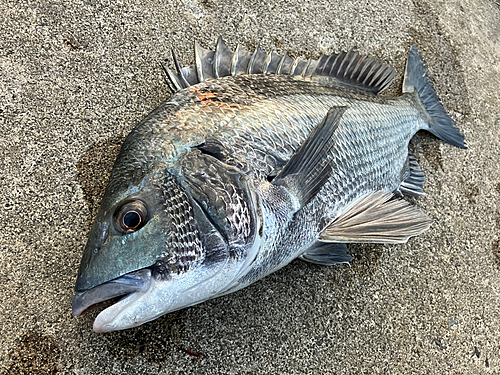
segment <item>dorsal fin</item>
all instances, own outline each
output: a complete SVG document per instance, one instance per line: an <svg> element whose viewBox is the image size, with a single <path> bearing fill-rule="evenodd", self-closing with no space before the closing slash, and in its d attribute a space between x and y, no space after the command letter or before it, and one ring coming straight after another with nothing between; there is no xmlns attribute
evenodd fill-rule
<svg viewBox="0 0 500 375"><path fill-rule="evenodd" d="M330 55L322 55L318 61L318 65L313 73L313 77L325 77L334 78L342 82L376 94L382 91L392 83L395 75L395 71L393 67L377 59L360 55L358 52L352 50L348 52L334 53Z"/></svg>
<svg viewBox="0 0 500 375"><path fill-rule="evenodd" d="M215 51L205 49L195 42L195 65L182 68L173 54L177 74L165 68L166 74L171 88L174 92L211 78L220 78L226 76L242 74L260 74L273 73L279 75L287 75L300 76L305 79L310 79L320 84L329 85L333 82L346 84L361 90L378 94L390 85L395 75L395 71L393 67L375 58L363 56L355 51L336 53L320 56L319 60L298 58L293 59L286 53L282 56L278 55L273 51L267 54L258 45L254 52L250 52L238 45L234 54L226 45L220 36Z"/></svg>

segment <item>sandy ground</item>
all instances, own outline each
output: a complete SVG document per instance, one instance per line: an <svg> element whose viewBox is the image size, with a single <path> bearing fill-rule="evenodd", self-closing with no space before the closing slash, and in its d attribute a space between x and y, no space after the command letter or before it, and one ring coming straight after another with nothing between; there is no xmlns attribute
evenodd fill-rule
<svg viewBox="0 0 500 375"><path fill-rule="evenodd" d="M484 374L500 374L500 173L500 3L492 1L361 1L260 1L185 0L145 1L101 0L35 1L3 0L0 4L0 182L0 359L0 373L11 374ZM93 314L76 319L70 310L73 287L84 244L109 171L123 137L147 114L170 95L159 65L173 46L184 64L192 63L193 40L213 48L218 34L233 48L239 43L251 49L260 41L263 48L311 57L327 52L355 48L393 63L398 72L391 93L400 92L406 54L413 42L418 45L441 99L466 136L469 149L464 151L445 144L428 135L417 135L412 146L427 177L425 197L415 201L436 223L427 233L401 246L350 246L355 259L350 266L322 267L297 261L245 290L166 316L137 329L104 335L91 332Z"/></svg>

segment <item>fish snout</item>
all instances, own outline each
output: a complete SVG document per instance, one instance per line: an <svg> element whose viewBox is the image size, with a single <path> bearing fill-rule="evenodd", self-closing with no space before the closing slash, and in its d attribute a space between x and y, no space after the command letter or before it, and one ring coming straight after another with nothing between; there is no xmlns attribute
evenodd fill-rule
<svg viewBox="0 0 500 375"><path fill-rule="evenodd" d="M105 283L88 290L77 291L72 301L72 311L75 316L79 316L90 310L101 305L108 303L117 298L138 292L144 292L148 289L151 282L151 276L152 274L150 269L144 269L126 274L118 278Z"/></svg>

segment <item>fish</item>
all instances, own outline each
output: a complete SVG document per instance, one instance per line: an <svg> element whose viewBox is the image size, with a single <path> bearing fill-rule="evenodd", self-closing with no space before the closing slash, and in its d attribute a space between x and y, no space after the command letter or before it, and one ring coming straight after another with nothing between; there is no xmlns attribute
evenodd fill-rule
<svg viewBox="0 0 500 375"><path fill-rule="evenodd" d="M377 58L365 56L354 50L321 56L317 59L291 58L288 54L266 53L258 46L252 53L239 46L233 52L220 37L214 50L206 49L195 43L195 64L183 67L173 53L174 71L164 67L173 94L138 124L125 139L115 163L100 207L90 232L78 273L72 307L75 317L98 306L109 305L96 316L93 326L94 332L108 332L136 327L171 312L240 290L298 259L322 265L348 264L352 259L347 243L403 243L429 229L433 220L402 197L423 195L424 174L408 148L411 138L420 130L428 131L451 145L466 149L464 137L439 100L416 46L409 49L401 96L393 97L381 94L393 81L396 69Z"/></svg>

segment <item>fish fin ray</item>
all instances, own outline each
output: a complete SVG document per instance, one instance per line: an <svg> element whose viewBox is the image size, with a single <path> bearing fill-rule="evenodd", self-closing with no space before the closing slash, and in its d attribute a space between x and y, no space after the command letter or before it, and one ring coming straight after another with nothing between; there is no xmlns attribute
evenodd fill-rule
<svg viewBox="0 0 500 375"><path fill-rule="evenodd" d="M216 48L214 58L214 67L215 77L218 78L231 75L231 67L234 54L227 46L222 38L223 37L219 37Z"/></svg>
<svg viewBox="0 0 500 375"><path fill-rule="evenodd" d="M184 88L181 78L178 73L176 73L171 70L166 66L162 64L160 64L162 68L164 71L166 77L166 81L171 91L174 93Z"/></svg>
<svg viewBox="0 0 500 375"><path fill-rule="evenodd" d="M424 64L416 46L414 44L409 51L403 83L403 92L408 93L415 92L419 99L428 117L428 130L437 137L448 143L460 148L467 148L465 143L464 136L456 126L454 120L450 117L441 103L426 71Z"/></svg>
<svg viewBox="0 0 500 375"><path fill-rule="evenodd" d="M188 67L181 67L174 54L174 62L178 72L175 77L167 76L172 84L171 87L174 92L209 79L241 74L257 74L274 73L278 75L292 75L316 81L317 83L329 86L340 83L355 87L361 90L378 94L391 84L395 75L395 69L378 59L363 56L355 51L336 53L329 55L322 55L318 60L298 58L293 59L286 52L282 57L273 51L267 54L261 50L259 45L252 53L238 45L234 53L229 49L221 37L219 37L215 51L201 47L198 43L195 43L195 65ZM177 81L182 82L179 86Z"/></svg>
<svg viewBox="0 0 500 375"><path fill-rule="evenodd" d="M239 45L238 45L234 54L231 66L231 75L246 74L250 60L252 56L252 53L248 51Z"/></svg>
<svg viewBox="0 0 500 375"><path fill-rule="evenodd" d="M177 72L178 76L182 82L183 88L189 87L190 85L185 74L188 70L182 68L175 54L175 52L176 51L172 50L172 56Z"/></svg>
<svg viewBox="0 0 500 375"><path fill-rule="evenodd" d="M279 75L289 75L292 66L294 61L288 54L289 53L285 53L283 57L281 59L279 63L278 68L276 74Z"/></svg>
<svg viewBox="0 0 500 375"><path fill-rule="evenodd" d="M332 107L319 125L316 126L299 148L295 152L287 163L272 182L275 185L282 185L288 188L298 199L301 207L305 206L317 193L323 186L329 178L331 174L331 167L325 157L333 146L333 134L338 127L342 117L348 107Z"/></svg>
<svg viewBox="0 0 500 375"><path fill-rule="evenodd" d="M215 78L214 69L214 60L215 52L211 50L203 48L196 41L195 46L195 57L196 67L198 78L198 82L202 82L210 78Z"/></svg>
<svg viewBox="0 0 500 375"><path fill-rule="evenodd" d="M302 260L312 263L322 265L328 265L328 266L345 263L348 263L354 259L349 253L347 245L343 243L317 242L312 246L304 253L299 257Z"/></svg>
<svg viewBox="0 0 500 375"><path fill-rule="evenodd" d="M426 195L423 191L423 185L425 181L425 176L418 163L415 157L409 152L407 164L407 176L400 186L401 192L408 195L419 196Z"/></svg>
<svg viewBox="0 0 500 375"><path fill-rule="evenodd" d="M291 75L299 76L303 76L304 73L308 65L309 60L307 60L303 59L299 57L294 60L290 72Z"/></svg>
<svg viewBox="0 0 500 375"><path fill-rule="evenodd" d="M395 75L395 69L389 65L376 58L363 56L358 52L352 50L348 52L333 53L330 55L322 55L319 60L318 64L311 77L317 80L321 83L324 78L332 78L346 84L353 86L364 91L370 92L377 94L381 92L391 85Z"/></svg>
<svg viewBox="0 0 500 375"><path fill-rule="evenodd" d="M273 51L271 51L267 56L264 66L263 73L276 73L281 57Z"/></svg>
<svg viewBox="0 0 500 375"><path fill-rule="evenodd" d="M320 237L320 241L328 241L346 243L404 243L411 237L421 234L429 228L433 221L421 211L402 199L392 199L394 194L383 191L375 191L360 198L339 217L323 231Z"/></svg>
<svg viewBox="0 0 500 375"><path fill-rule="evenodd" d="M249 74L262 74L264 69L264 65L266 61L267 57L267 53L263 52L259 45L258 45L251 57L247 70L248 75Z"/></svg>

